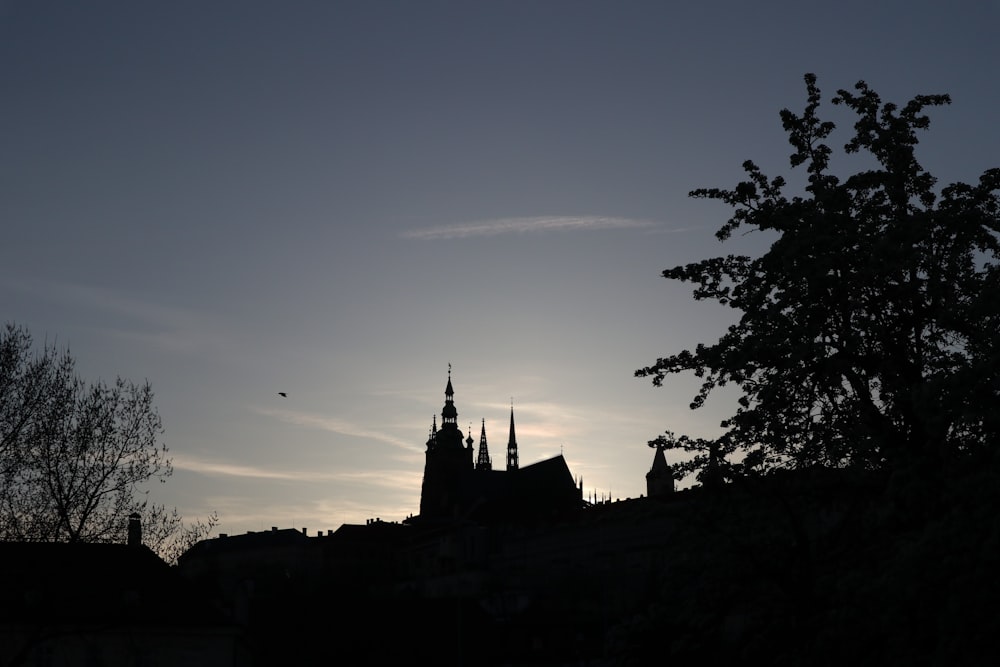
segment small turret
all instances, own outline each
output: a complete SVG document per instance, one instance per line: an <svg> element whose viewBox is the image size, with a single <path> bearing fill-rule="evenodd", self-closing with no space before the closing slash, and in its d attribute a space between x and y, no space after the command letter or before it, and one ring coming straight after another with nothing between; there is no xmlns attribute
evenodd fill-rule
<svg viewBox="0 0 1000 667"><path fill-rule="evenodd" d="M647 496L652 497L666 495L672 493L675 489L672 471L665 458L664 449L662 446L656 446L656 450L651 468L646 474L647 490Z"/></svg>

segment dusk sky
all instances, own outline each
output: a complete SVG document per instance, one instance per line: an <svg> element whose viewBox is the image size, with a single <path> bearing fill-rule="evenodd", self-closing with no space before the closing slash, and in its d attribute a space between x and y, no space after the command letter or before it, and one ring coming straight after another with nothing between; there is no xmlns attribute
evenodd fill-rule
<svg viewBox="0 0 1000 667"><path fill-rule="evenodd" d="M713 235L730 214L722 204L687 197L693 188L734 186L751 158L771 176L791 173L778 110L805 107L804 73L816 72L826 115L839 124L830 145L842 147L854 121L828 99L863 78L887 101L904 103L917 94L949 93L953 104L935 110L917 156L946 185L1000 165L1000 1L762 2L503 1L499 2L101 1L0 0L0 316L72 352L85 379L151 381L176 471L152 496L194 520L217 510L222 532L305 526L313 533L376 517L396 521L418 512L425 446L433 415L440 415L450 363L459 424L478 441L483 418L495 467L503 466L512 401L522 466L562 453L588 496L623 498L642 495L653 453L646 443L664 430L714 437L734 398L723 394L696 412L687 408L698 380L680 375L659 388L632 373L660 357L719 337L735 314L716 305L693 301L690 287L660 278L662 269L719 254L763 251L769 239L747 234L720 245Z"/></svg>

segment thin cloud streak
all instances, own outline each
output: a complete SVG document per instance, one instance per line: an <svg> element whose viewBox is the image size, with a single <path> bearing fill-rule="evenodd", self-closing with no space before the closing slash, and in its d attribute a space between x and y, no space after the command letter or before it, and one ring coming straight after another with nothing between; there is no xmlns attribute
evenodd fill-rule
<svg viewBox="0 0 1000 667"><path fill-rule="evenodd" d="M173 455L172 460L173 468L211 476L238 477L259 479L304 481L323 482L341 479L343 475L310 471L286 471L266 469L258 467L222 462L200 460L192 457Z"/></svg>
<svg viewBox="0 0 1000 667"><path fill-rule="evenodd" d="M368 429L339 419L306 413L292 411L261 408L255 408L254 411L262 415L276 418L287 423L330 432L352 437L364 438L383 442L409 451L414 449L414 444L381 432Z"/></svg>
<svg viewBox="0 0 1000 667"><path fill-rule="evenodd" d="M195 457L179 455L172 455L172 464L175 469L210 476L313 483L346 482L360 483L369 486L382 486L390 488L411 490L419 489L421 480L420 475L407 471L379 470L361 470L330 472L321 472L314 470L278 470L226 462L201 460Z"/></svg>
<svg viewBox="0 0 1000 667"><path fill-rule="evenodd" d="M403 238L425 241L430 240L444 240L495 236L507 234L537 233L559 231L577 231L612 230L634 228L648 228L654 226L653 222L645 220L614 217L592 216L542 216L538 217L505 218L452 225L445 225L402 233Z"/></svg>

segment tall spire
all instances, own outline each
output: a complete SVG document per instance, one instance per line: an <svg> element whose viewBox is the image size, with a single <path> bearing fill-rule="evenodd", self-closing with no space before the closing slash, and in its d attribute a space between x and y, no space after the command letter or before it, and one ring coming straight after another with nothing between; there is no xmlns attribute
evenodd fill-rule
<svg viewBox="0 0 1000 667"><path fill-rule="evenodd" d="M511 405L510 423L509 432L509 438L507 446L507 470L510 471L518 469L518 458L513 409L513 405Z"/></svg>
<svg viewBox="0 0 1000 667"><path fill-rule="evenodd" d="M478 455L476 466L476 470L492 470L491 460L488 452L487 441L485 429L485 420L483 418Z"/></svg>

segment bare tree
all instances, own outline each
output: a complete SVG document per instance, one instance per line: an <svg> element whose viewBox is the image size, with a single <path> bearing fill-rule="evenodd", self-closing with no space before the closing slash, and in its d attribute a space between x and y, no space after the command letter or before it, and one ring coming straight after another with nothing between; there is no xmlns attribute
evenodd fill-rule
<svg viewBox="0 0 1000 667"><path fill-rule="evenodd" d="M54 405L66 400L65 391L72 375L73 362L68 353L59 354L55 348L46 345L40 354L34 354L31 336L27 330L8 323L0 336L0 474L5 478L25 466L27 444L38 439L37 429L44 424Z"/></svg>
<svg viewBox="0 0 1000 667"><path fill-rule="evenodd" d="M18 325L8 324L0 337L0 539L28 541L125 542L129 515L138 513L146 530L147 544L172 561L178 554L176 544L184 545L205 537L216 523L216 516L186 527L177 512L149 502L150 483L164 482L174 471L165 445L157 442L163 430L149 382L137 384L119 377L113 384L84 382L75 372L73 356L49 344L36 351L30 334Z"/></svg>

